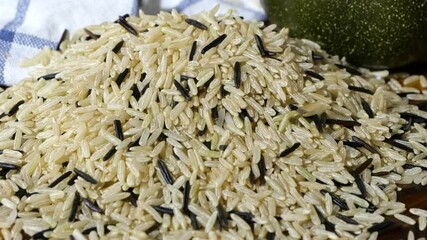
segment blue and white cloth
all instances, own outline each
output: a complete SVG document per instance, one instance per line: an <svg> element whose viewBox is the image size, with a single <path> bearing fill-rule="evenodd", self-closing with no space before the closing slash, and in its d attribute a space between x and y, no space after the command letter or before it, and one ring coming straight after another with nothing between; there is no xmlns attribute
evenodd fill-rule
<svg viewBox="0 0 427 240"><path fill-rule="evenodd" d="M72 34L77 30L89 25L98 24L107 21L114 21L120 15L127 13L137 15L139 0L104 0L100 1L94 0L0 0L0 85L11 85L15 84L27 76L29 69L19 67L23 59L34 57L43 47L55 48L64 30L68 29ZM191 15L204 10L211 10L216 4L221 4L220 13L231 8L235 9L238 14L248 19L256 19L261 20L265 18L265 13L261 4L261 0L162 0L143 0L144 4L157 4L161 9L168 10L175 8L183 13Z"/></svg>

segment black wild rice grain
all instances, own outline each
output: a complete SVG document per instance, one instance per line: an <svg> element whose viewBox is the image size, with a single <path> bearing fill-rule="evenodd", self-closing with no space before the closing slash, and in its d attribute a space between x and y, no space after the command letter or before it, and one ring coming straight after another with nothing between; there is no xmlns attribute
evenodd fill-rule
<svg viewBox="0 0 427 240"><path fill-rule="evenodd" d="M389 227L393 225L394 223L392 221L386 220L369 228L368 229L369 232L378 232L384 230Z"/></svg>
<svg viewBox="0 0 427 240"><path fill-rule="evenodd" d="M363 147L372 153L375 153L380 154L375 148L366 142L356 136L352 136L352 140L355 142L363 145Z"/></svg>
<svg viewBox="0 0 427 240"><path fill-rule="evenodd" d="M137 146L139 146L139 142L141 138L140 136L139 138L135 140L132 144L130 144L129 148ZM115 149L114 145L113 148Z"/></svg>
<svg viewBox="0 0 427 240"><path fill-rule="evenodd" d="M312 52L312 57L313 61L319 61L324 59L322 55L320 55L314 52Z"/></svg>
<svg viewBox="0 0 427 240"><path fill-rule="evenodd" d="M145 94L146 90L148 89L150 84L148 82L141 91L141 96Z"/></svg>
<svg viewBox="0 0 427 240"><path fill-rule="evenodd" d="M294 104L290 104L289 106L290 110L294 111L298 110L298 107Z"/></svg>
<svg viewBox="0 0 427 240"><path fill-rule="evenodd" d="M343 145L345 145L356 149L360 147L363 147L363 144L355 142L349 141L343 141Z"/></svg>
<svg viewBox="0 0 427 240"><path fill-rule="evenodd" d="M153 208L158 212L163 214L167 214L173 216L174 214L173 209L169 208L156 205L152 205Z"/></svg>
<svg viewBox="0 0 427 240"><path fill-rule="evenodd" d="M43 235L47 232L50 232L54 230L54 228L49 228L44 230L43 230L36 233L32 236L32 239L36 240L36 239L40 240L41 239L49 239Z"/></svg>
<svg viewBox="0 0 427 240"><path fill-rule="evenodd" d="M254 185L256 181L255 175L254 175L253 171L250 171L249 178L251 184Z"/></svg>
<svg viewBox="0 0 427 240"><path fill-rule="evenodd" d="M336 217L349 224L358 225L360 224L355 220L351 218L340 214L336 214Z"/></svg>
<svg viewBox="0 0 427 240"><path fill-rule="evenodd" d="M353 86L349 85L348 88L350 90L364 93L372 95L374 94L371 90L361 87Z"/></svg>
<svg viewBox="0 0 427 240"><path fill-rule="evenodd" d="M217 46L224 41L227 36L226 34L223 34L221 35L217 38L215 39L207 45L201 50L201 53L204 54L209 50Z"/></svg>
<svg viewBox="0 0 427 240"><path fill-rule="evenodd" d="M0 179L6 179L6 175L9 173L10 169L3 169L1 170L0 171Z"/></svg>
<svg viewBox="0 0 427 240"><path fill-rule="evenodd" d="M422 117L412 113L408 113L406 112L404 113L399 113L401 118L408 120L408 119L412 119L412 122L415 123L427 123L427 118Z"/></svg>
<svg viewBox="0 0 427 240"><path fill-rule="evenodd" d="M190 217L192 228L195 230L199 230L200 228L200 227L197 220L196 215L194 213L190 212Z"/></svg>
<svg viewBox="0 0 427 240"><path fill-rule="evenodd" d="M219 225L219 230L226 229L228 224L228 218L227 213L221 204L219 203L216 208L217 208L218 213L217 218Z"/></svg>
<svg viewBox="0 0 427 240"><path fill-rule="evenodd" d="M325 124L333 124L340 125L345 127L349 127L360 126L362 125L358 122L353 120L347 120L331 119L326 119L325 122Z"/></svg>
<svg viewBox="0 0 427 240"><path fill-rule="evenodd" d="M323 189L319 191L324 195L327 193L331 196L333 203L337 205L342 210L349 210L349 208L346 202L345 201L334 194Z"/></svg>
<svg viewBox="0 0 427 240"><path fill-rule="evenodd" d="M321 223L325 225L325 229L328 231L333 232L335 232L335 225L327 220L326 218L318 208L317 206L314 206L316 212L319 217L319 218L321 222Z"/></svg>
<svg viewBox="0 0 427 240"><path fill-rule="evenodd" d="M92 184L96 184L98 183L97 180L92 177L86 173L76 168L74 168L74 172L75 174L83 179L88 182Z"/></svg>
<svg viewBox="0 0 427 240"><path fill-rule="evenodd" d="M172 108L175 108L179 102L175 101L173 101L172 104Z"/></svg>
<svg viewBox="0 0 427 240"><path fill-rule="evenodd" d="M118 21L116 22L119 24L126 30L132 34L136 36L138 36L138 33L134 27L129 23L128 23L124 17L119 17Z"/></svg>
<svg viewBox="0 0 427 240"><path fill-rule="evenodd" d="M184 75L181 75L180 78L181 82L182 81L188 80L192 78L195 79L195 78Z"/></svg>
<svg viewBox="0 0 427 240"><path fill-rule="evenodd" d="M289 148L285 150L280 153L279 157L285 157L289 154L296 150L301 144L302 143L297 142L295 143Z"/></svg>
<svg viewBox="0 0 427 240"><path fill-rule="evenodd" d="M138 88L137 84L134 84L131 89L132 93L132 95L135 99L137 101L140 99L141 95L141 94Z"/></svg>
<svg viewBox="0 0 427 240"><path fill-rule="evenodd" d="M114 124L116 135L119 139L123 141L124 139L123 131L122 126L120 120L114 120Z"/></svg>
<svg viewBox="0 0 427 240"><path fill-rule="evenodd" d="M207 129L206 125L203 129L198 131L197 136L202 136L206 133Z"/></svg>
<svg viewBox="0 0 427 240"><path fill-rule="evenodd" d="M248 212L244 212L236 210L230 210L228 213L229 215L234 214L238 216L243 219L243 220L249 224L253 224L255 222L253 221L254 215L252 213Z"/></svg>
<svg viewBox="0 0 427 240"><path fill-rule="evenodd" d="M267 239L268 240L275 240L275 232L268 232L266 237Z"/></svg>
<svg viewBox="0 0 427 240"><path fill-rule="evenodd" d="M184 190L183 205L183 212L188 215L190 214L190 212L188 208L190 201L190 194L191 186L189 181L187 180L185 184Z"/></svg>
<svg viewBox="0 0 427 240"><path fill-rule="evenodd" d="M66 29L65 29L62 34L60 39L56 47L56 51L60 51L60 46L62 43L63 42L67 39L68 39L69 35L69 31Z"/></svg>
<svg viewBox="0 0 427 240"><path fill-rule="evenodd" d="M248 118L250 122L254 122L254 119L250 116L248 111L246 110L248 109L241 109L241 113L240 111L239 116L243 121L246 116Z"/></svg>
<svg viewBox="0 0 427 240"><path fill-rule="evenodd" d="M95 227L91 227L89 228L88 228L83 231L82 232L83 235L87 235L91 233L92 231L96 231L98 229Z"/></svg>
<svg viewBox="0 0 427 240"><path fill-rule="evenodd" d="M235 62L234 66L234 70L235 86L236 88L240 88L241 82L241 66L239 62Z"/></svg>
<svg viewBox="0 0 427 240"><path fill-rule="evenodd" d="M266 170L267 172L264 158L261 154L261 159L259 161L257 165L259 169L260 173L260 178L259 176L261 183L261 185L265 185L266 179L265 181L266 172Z"/></svg>
<svg viewBox="0 0 427 240"><path fill-rule="evenodd" d="M47 186L50 188L53 188L54 187L62 181L64 180L72 174L72 172L70 171L68 171L64 173L51 183Z"/></svg>
<svg viewBox="0 0 427 240"><path fill-rule="evenodd" d="M189 94L188 90L187 90L176 80L174 80L174 84L177 89L186 100L189 101L191 100L191 98Z"/></svg>
<svg viewBox="0 0 427 240"><path fill-rule="evenodd" d="M395 147L403 150L409 152L413 152L413 149L392 139L386 139L383 141Z"/></svg>
<svg viewBox="0 0 427 240"><path fill-rule="evenodd" d="M150 234L152 232L156 230L158 230L161 225L161 224L157 222L156 221L153 225L146 230L145 231L146 234Z"/></svg>
<svg viewBox="0 0 427 240"><path fill-rule="evenodd" d="M374 113L369 104L370 103L368 103L364 100L362 98L361 103L363 108L366 113L368 114L369 118L374 118Z"/></svg>
<svg viewBox="0 0 427 240"><path fill-rule="evenodd" d="M129 17L131 15L127 14L125 14L121 16L118 17L124 19L125 19Z"/></svg>
<svg viewBox="0 0 427 240"><path fill-rule="evenodd" d="M133 190L134 190L133 188L129 188L128 191L130 193L130 197L129 195L128 199L133 206L136 207L137 207L137 203L139 196L139 195L134 193Z"/></svg>
<svg viewBox="0 0 427 240"><path fill-rule="evenodd" d="M255 34L254 39L255 37L256 44L259 51L261 55L262 56L264 56L262 57L266 56L266 50L263 44L261 37L257 34Z"/></svg>
<svg viewBox="0 0 427 240"><path fill-rule="evenodd" d="M335 225L332 223L326 220L324 223L325 227L326 230L331 232L335 232Z"/></svg>
<svg viewBox="0 0 427 240"><path fill-rule="evenodd" d="M10 86L5 85L1 84L0 83L0 88L5 89L9 88Z"/></svg>
<svg viewBox="0 0 427 240"><path fill-rule="evenodd" d="M370 201L366 199L364 200L367 201L369 205L367 209L367 212L371 213L375 212L378 208Z"/></svg>
<svg viewBox="0 0 427 240"><path fill-rule="evenodd" d="M21 198L25 196L28 197L32 195L33 194L35 193L28 193L26 189L24 189L18 186L18 190L19 191L15 192L15 196L16 196L21 199Z"/></svg>
<svg viewBox="0 0 427 240"><path fill-rule="evenodd" d="M316 127L320 134L321 133L323 132L323 125L325 124L326 118L326 114L324 113L319 117L318 115L314 115L307 118L311 119L313 121Z"/></svg>
<svg viewBox="0 0 427 240"><path fill-rule="evenodd" d="M167 138L167 136L162 132L161 132L158 138L158 142L159 140L160 142L166 140Z"/></svg>
<svg viewBox="0 0 427 240"><path fill-rule="evenodd" d="M162 176L166 183L172 185L174 181L166 165L162 160L158 160L158 162L157 164Z"/></svg>
<svg viewBox="0 0 427 240"><path fill-rule="evenodd" d="M217 119L219 117L218 113L218 109L216 105L215 107L211 109L211 114L213 119Z"/></svg>
<svg viewBox="0 0 427 240"><path fill-rule="evenodd" d="M402 129L402 131L406 132L410 130L410 129L413 124L413 119L410 117L411 118L407 119L407 123L404 125L403 125L401 129Z"/></svg>
<svg viewBox="0 0 427 240"><path fill-rule="evenodd" d="M72 185L73 185L78 176L76 175L74 176L70 179L69 180L67 183L67 185L71 186Z"/></svg>
<svg viewBox="0 0 427 240"><path fill-rule="evenodd" d="M38 80L42 79L46 80L50 80L56 78L56 75L59 73L57 72L53 73L52 73L41 76L38 78L36 79Z"/></svg>
<svg viewBox="0 0 427 240"><path fill-rule="evenodd" d="M85 33L89 36L90 39L96 40L101 36L99 35L95 34L86 28L84 28Z"/></svg>
<svg viewBox="0 0 427 240"><path fill-rule="evenodd" d="M411 169L417 167L421 168L423 171L427 171L427 167L417 165L411 164L404 164L402 167L402 168L407 169Z"/></svg>
<svg viewBox="0 0 427 240"><path fill-rule="evenodd" d="M225 151L225 149L229 146L227 145L220 145L218 148L219 150L224 151Z"/></svg>
<svg viewBox="0 0 427 240"><path fill-rule="evenodd" d="M119 87L120 87L121 84L125 78L128 74L129 73L129 69L128 68L126 69L121 73L120 73L116 79L116 82Z"/></svg>
<svg viewBox="0 0 427 240"><path fill-rule="evenodd" d="M95 203L97 202L92 202L88 199L84 198L83 201L84 204L91 210L95 212L101 213L101 215L104 211Z"/></svg>
<svg viewBox="0 0 427 240"><path fill-rule="evenodd" d="M360 192L363 199L365 199L367 194L366 188L363 181L362 180L359 174L353 174L353 176L355 179L356 186L357 186Z"/></svg>
<svg viewBox="0 0 427 240"><path fill-rule="evenodd" d="M123 39L122 41L118 42L114 48L112 50L116 55L122 47L124 43Z"/></svg>
<svg viewBox="0 0 427 240"><path fill-rule="evenodd" d="M367 160L357 167L354 171L355 174L359 174L363 172L368 166L370 166L373 160L372 158L368 158Z"/></svg>
<svg viewBox="0 0 427 240"><path fill-rule="evenodd" d="M75 193L75 195L73 201L71 211L68 220L68 222L74 222L78 209L78 207L80 203L80 195L77 190Z"/></svg>
<svg viewBox="0 0 427 240"><path fill-rule="evenodd" d="M103 156L103 161L106 161L110 159L116 152L117 151L115 146L111 146L113 147ZM139 142L139 138L137 141L132 144L135 144Z"/></svg>
<svg viewBox="0 0 427 240"><path fill-rule="evenodd" d="M19 101L13 106L12 107L8 113L7 115L9 116L13 116L19 109L20 106L26 102L23 100L21 100Z"/></svg>
<svg viewBox="0 0 427 240"><path fill-rule="evenodd" d="M210 87L208 86L212 84L210 83L215 79L215 75L216 74L212 75L211 79L210 77L209 79L207 82L206 81L204 85L203 83L203 87L207 89ZM221 86L221 91L222 91L223 91L224 87L224 86L225 85ZM221 93L221 97L222 96L222 92Z"/></svg>
<svg viewBox="0 0 427 240"><path fill-rule="evenodd" d="M385 176L393 172L381 171L379 172L371 173L372 176Z"/></svg>
<svg viewBox="0 0 427 240"><path fill-rule="evenodd" d="M324 80L325 78L321 75L318 73L312 71L306 70L305 73L309 76L316 79L320 80Z"/></svg>
<svg viewBox="0 0 427 240"><path fill-rule="evenodd" d="M12 170L16 170L20 168L21 167L15 164L0 162L0 168L5 169Z"/></svg>
<svg viewBox="0 0 427 240"><path fill-rule="evenodd" d="M186 18L185 21L186 23L202 30L207 30L208 28L207 26L200 22L196 20L188 18Z"/></svg>
<svg viewBox="0 0 427 240"><path fill-rule="evenodd" d="M197 41L194 41L191 48L189 56L189 61L193 61L195 53L196 53L197 45ZM183 80L182 76L181 79L182 80Z"/></svg>
<svg viewBox="0 0 427 240"><path fill-rule="evenodd" d="M417 94L417 92L413 91L415 92L401 92L396 94L402 98L407 97L407 95L412 94Z"/></svg>
<svg viewBox="0 0 427 240"><path fill-rule="evenodd" d="M344 69L349 73L355 75L361 76L363 74L360 72L355 68L350 66L346 66L341 64L334 64L338 67L342 69Z"/></svg>
<svg viewBox="0 0 427 240"><path fill-rule="evenodd" d="M204 141L203 143L207 148L211 150L211 142L207 141Z"/></svg>
<svg viewBox="0 0 427 240"><path fill-rule="evenodd" d="M229 93L229 92L225 90L224 85L221 86L221 91L220 91L222 99L223 98L225 98Z"/></svg>

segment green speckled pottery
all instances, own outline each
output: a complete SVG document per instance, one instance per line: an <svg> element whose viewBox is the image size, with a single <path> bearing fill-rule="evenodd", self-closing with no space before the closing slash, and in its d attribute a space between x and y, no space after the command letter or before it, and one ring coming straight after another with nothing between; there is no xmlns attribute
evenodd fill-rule
<svg viewBox="0 0 427 240"><path fill-rule="evenodd" d="M289 27L291 36L310 39L319 43L326 50L331 53L346 57L348 61L356 65L377 69L392 68L402 66L417 61L427 60L427 0L265 0L266 5L271 21L283 27Z"/></svg>

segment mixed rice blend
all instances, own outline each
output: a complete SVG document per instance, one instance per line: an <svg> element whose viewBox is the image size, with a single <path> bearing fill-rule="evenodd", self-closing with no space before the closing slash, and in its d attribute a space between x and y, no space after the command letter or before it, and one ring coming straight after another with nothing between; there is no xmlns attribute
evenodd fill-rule
<svg viewBox="0 0 427 240"><path fill-rule="evenodd" d="M314 42L289 38L287 30L255 21L247 22L230 12L218 16L215 9L189 18L174 11L161 13L157 16L122 16L116 21L88 27L61 43L59 51L46 49L24 65L43 64L17 85L6 89L0 95L0 239L50 238L57 239L310 239L376 239L379 231L399 221L409 224L417 224L425 234L427 210L411 209L407 215L405 205L397 201L398 184L427 184L427 113L419 109L427 99L413 87L404 87L386 71L378 72L352 68L337 57L328 55ZM408 238L415 238L411 231Z"/></svg>

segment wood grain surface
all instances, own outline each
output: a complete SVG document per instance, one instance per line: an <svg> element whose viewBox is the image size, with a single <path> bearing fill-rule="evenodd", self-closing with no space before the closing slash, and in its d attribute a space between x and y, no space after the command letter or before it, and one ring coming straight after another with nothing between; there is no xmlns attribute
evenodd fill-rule
<svg viewBox="0 0 427 240"><path fill-rule="evenodd" d="M403 188L402 191L398 192L398 201L406 204L407 211L403 214L410 216L414 218L414 220L418 221L417 217L409 213L409 208L416 208L427 209L427 186L420 186L406 185L401 187ZM414 232L416 239L422 237L427 237L427 230L420 232L418 229L418 224L411 226L403 223L395 219L392 216L386 219L394 222L394 224L380 232L378 239L383 240L407 239L408 232L411 230Z"/></svg>

